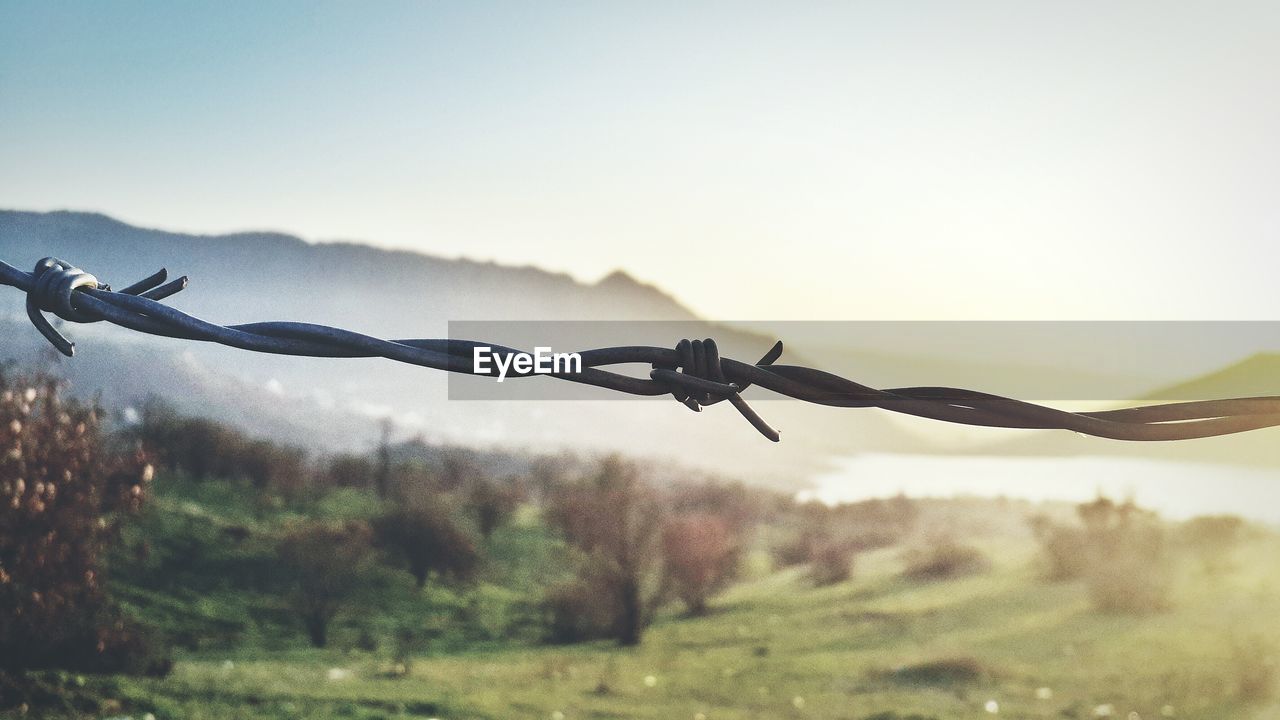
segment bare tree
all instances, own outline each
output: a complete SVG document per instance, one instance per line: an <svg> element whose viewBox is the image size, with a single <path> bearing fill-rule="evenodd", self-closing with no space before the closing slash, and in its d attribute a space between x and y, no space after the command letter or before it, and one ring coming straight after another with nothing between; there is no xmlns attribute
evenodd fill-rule
<svg viewBox="0 0 1280 720"><path fill-rule="evenodd" d="M706 612L708 598L729 584L736 574L740 560L741 543L731 529L729 522L720 516L707 513L695 513L679 516L668 521L663 530L663 546L666 571L675 592L685 604L692 615L700 615Z"/></svg>
<svg viewBox="0 0 1280 720"><path fill-rule="evenodd" d="M405 558L418 588L423 588L432 572L454 580L462 580L470 577L479 564L479 555L474 539L438 504L425 505L394 510L378 517L373 525L378 543Z"/></svg>
<svg viewBox="0 0 1280 720"><path fill-rule="evenodd" d="M655 491L643 481L636 466L613 455L602 461L594 473L582 481L561 486L555 493L549 508L549 519L583 555L579 574L585 584L601 590L597 601L605 604L613 636L623 645L637 645L667 592L662 567L661 536L663 513Z"/></svg>
<svg viewBox="0 0 1280 720"><path fill-rule="evenodd" d="M487 479L477 479L471 483L466 500L467 509L473 517L482 537L488 539L510 516L516 509L520 501L519 493L514 483L509 481L501 484Z"/></svg>
<svg viewBox="0 0 1280 720"><path fill-rule="evenodd" d="M391 476L391 440L394 429L394 422L389 417L381 419L380 426L380 436L377 454L377 464L375 480L376 487L379 497L386 498L390 492Z"/></svg>
<svg viewBox="0 0 1280 720"><path fill-rule="evenodd" d="M361 523L349 523L340 527L318 524L305 525L289 533L281 540L278 550L282 563L293 576L294 584L292 602L306 629L311 642L316 648L327 645L329 624L351 600L360 584L360 577L370 557L369 528Z"/></svg>

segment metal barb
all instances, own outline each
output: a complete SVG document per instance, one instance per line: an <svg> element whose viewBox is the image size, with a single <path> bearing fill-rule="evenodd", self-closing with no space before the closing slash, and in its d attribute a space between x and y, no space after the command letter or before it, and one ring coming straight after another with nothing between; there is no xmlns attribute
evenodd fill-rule
<svg viewBox="0 0 1280 720"><path fill-rule="evenodd" d="M110 286L101 282L94 276L70 264L53 257L47 257L36 263L27 291L26 310L29 318L38 331L61 353L68 357L74 357L75 345L58 331L44 316L44 312L51 312L64 320L88 324L106 319L84 311L80 306L81 293L91 290L106 293L112 292ZM158 300L180 291L186 287L186 277L162 287L156 288L167 279L167 271L163 268L150 276L119 291L119 295L138 295Z"/></svg>
<svg viewBox="0 0 1280 720"><path fill-rule="evenodd" d="M553 374L556 378L638 396L670 395L694 411L726 400L763 435L776 443L780 436L744 400L741 393L754 384L781 395L819 405L848 408L875 408L947 422L988 427L1067 430L1097 437L1134 441L1162 441L1209 437L1280 426L1280 396L1172 403L1097 412L1070 412L989 394L957 388L916 387L881 390L813 368L775 364L784 351L779 341L754 365L722 357L714 340L682 340L673 348L627 346L582 350L583 366L580 372ZM0 261L0 282L26 293L27 314L38 331L64 355L73 356L75 346L47 321L46 312L75 323L106 322L141 333L193 341L210 342L259 353L336 358L381 358L449 372L476 374L469 355L476 342L450 339L386 340L327 326L290 322L266 322L228 326L212 324L159 302L185 289L187 277L168 282L165 269L116 292L94 276L56 258L44 258L29 274ZM630 363L650 364L648 380L602 368ZM484 342L498 352L516 351Z"/></svg>
<svg viewBox="0 0 1280 720"><path fill-rule="evenodd" d="M655 364L650 374L652 379L667 385L676 399L697 412L710 405L727 400L764 436L774 442L781 440L779 432L770 427L741 397L740 393L749 383L741 385L727 381L723 370L717 345L713 338L702 340L681 340L675 348L678 360L675 364ZM773 363L782 353L782 344L778 341L755 367L764 367Z"/></svg>

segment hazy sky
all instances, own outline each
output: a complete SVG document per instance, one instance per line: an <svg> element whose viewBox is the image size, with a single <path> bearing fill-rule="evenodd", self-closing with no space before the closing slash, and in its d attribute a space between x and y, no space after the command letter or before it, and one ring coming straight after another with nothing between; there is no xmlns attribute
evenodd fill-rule
<svg viewBox="0 0 1280 720"><path fill-rule="evenodd" d="M714 319L1027 318L1280 318L1280 129L1280 2L1100 2L668 3L22 3L0 0L0 207L97 210L146 226L205 232L276 228L313 240L352 239L440 254L538 265L591 281L618 266L663 287Z"/></svg>

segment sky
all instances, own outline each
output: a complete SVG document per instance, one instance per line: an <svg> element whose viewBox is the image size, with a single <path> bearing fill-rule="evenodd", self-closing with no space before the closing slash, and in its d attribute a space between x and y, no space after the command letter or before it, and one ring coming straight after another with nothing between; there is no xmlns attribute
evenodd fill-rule
<svg viewBox="0 0 1280 720"><path fill-rule="evenodd" d="M661 286L710 319L1276 319L1280 202L1280 4L1272 2L897 2L787 3L19 2L0 0L0 208L97 210L138 225L206 233L261 229L547 268L591 282L617 268Z"/></svg>

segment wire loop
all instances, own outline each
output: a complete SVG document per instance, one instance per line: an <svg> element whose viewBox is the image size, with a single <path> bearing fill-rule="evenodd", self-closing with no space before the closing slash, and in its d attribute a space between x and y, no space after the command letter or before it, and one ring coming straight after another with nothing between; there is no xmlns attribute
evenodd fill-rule
<svg viewBox="0 0 1280 720"><path fill-rule="evenodd" d="M110 286L101 282L93 275L54 257L47 257L37 262L28 279L26 309L29 318L38 331L61 353L69 357L74 356L75 345L60 333L42 313L49 312L67 321L85 324L99 322L106 318L78 307L85 291L111 292ZM158 288L167 278L167 270L162 270L122 290L119 294L136 295L158 300L172 295L184 289L187 281L185 277Z"/></svg>
<svg viewBox="0 0 1280 720"><path fill-rule="evenodd" d="M774 442L781 440L779 432L770 427L741 397L740 393L749 383L742 385L727 381L715 339L702 340L683 339L675 346L676 358L674 362L654 363L650 375L653 380L667 386L674 398L694 411L699 412L705 407L727 400L764 436ZM781 355L782 346L779 341L755 367L764 367L771 364Z"/></svg>

